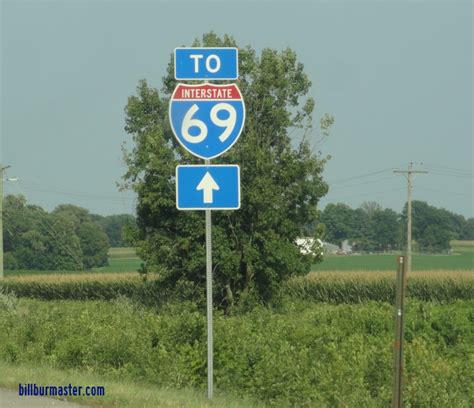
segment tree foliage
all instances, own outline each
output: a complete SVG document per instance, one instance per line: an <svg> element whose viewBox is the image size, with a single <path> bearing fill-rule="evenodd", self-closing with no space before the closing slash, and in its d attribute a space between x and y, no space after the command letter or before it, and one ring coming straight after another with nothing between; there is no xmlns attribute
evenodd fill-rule
<svg viewBox="0 0 474 408"><path fill-rule="evenodd" d="M325 160L313 153L308 140L311 135L314 102L310 97L303 101L311 84L293 50L264 49L259 56L251 46L239 50L239 86L244 97L246 108L246 121L243 133L237 144L214 163L238 163L241 168L242 192L241 210L235 211L213 211L213 266L216 299L225 307L252 292L262 300L269 300L283 280L294 274L306 273L311 263L316 260L313 255L302 255L294 242L306 225L315 221L318 215L316 208L318 201L328 191L321 175ZM173 62L171 58L167 75L163 80L162 93L148 86L147 81L140 81L136 95L130 97L126 109L126 131L133 137L134 147L124 155L129 168L124 178L138 193L137 224L133 237L139 254L145 262L145 269L159 272L161 286L203 288L205 279L205 243L204 213L195 211L177 211L175 204L175 165L200 162L184 151L172 134L168 118L168 105L170 96L176 84L173 74ZM236 46L235 41L227 35L222 39L210 32L194 42L193 46ZM326 133L333 120L326 115L321 123L322 131ZM301 136L297 143L289 136L292 131Z"/></svg>
<svg viewBox="0 0 474 408"><path fill-rule="evenodd" d="M383 208L378 202L372 201L364 201L360 206L361 209L366 213L369 218L371 218L377 213L383 210Z"/></svg>
<svg viewBox="0 0 474 408"><path fill-rule="evenodd" d="M394 211L390 209L381 209L374 212L370 220L370 226L373 232L373 248L379 250L393 249L399 247L400 233L400 216Z"/></svg>
<svg viewBox="0 0 474 408"><path fill-rule="evenodd" d="M120 214L116 215L112 215L98 218L95 222L100 225L104 232L107 234L109 241L111 247L124 247L129 245L124 234L124 230L135 225L135 216L128 214Z"/></svg>
<svg viewBox="0 0 474 408"><path fill-rule="evenodd" d="M460 239L462 236L463 227L466 221L464 217L441 208L434 207L423 201L414 200L412 203L412 239L417 242L418 248L423 251L433 252L445 250L449 249L449 241L455 239ZM406 231L407 207L405 204L402 215L403 225L404 232Z"/></svg>
<svg viewBox="0 0 474 408"><path fill-rule="evenodd" d="M93 267L99 267L108 265L108 256L109 242L106 234L93 220L88 210L71 204L63 204L56 207L52 214L62 216L69 220L73 223L77 237L79 238L82 250L82 261L85 269L89 269Z"/></svg>
<svg viewBox="0 0 474 408"><path fill-rule="evenodd" d="M401 214L389 209L383 209L381 205L375 202L364 202L359 209L353 209L347 205L340 203L327 205L322 213L320 221L324 225L325 233L325 240L340 245L343 240L349 240L357 250L363 250L370 251L375 250L400 249L405 248L406 239L407 209L406 204ZM467 220L461 215L455 214L445 209L433 207L426 202L414 200L412 204L412 239L416 243L415 248L422 251L431 252L437 252L449 249L449 242L454 239L474 239L472 218Z"/></svg>
<svg viewBox="0 0 474 408"><path fill-rule="evenodd" d="M23 196L8 195L4 200L4 234L5 268L10 269L67 270L78 270L107 265L108 240L106 234L93 222L88 210L72 205L60 205L52 213L48 213L38 206L28 204Z"/></svg>
<svg viewBox="0 0 474 408"><path fill-rule="evenodd" d="M339 245L346 239L354 238L355 230L353 220L353 211L348 205L341 203L334 204L332 203L327 205L321 215L320 221L325 227L325 240L332 243Z"/></svg>
<svg viewBox="0 0 474 408"><path fill-rule="evenodd" d="M6 196L3 203L4 215L4 235L5 269L29 269L74 270L83 269L82 250L79 239L75 233L73 221L65 217L57 217L44 211L41 207L27 204L26 199L22 196Z"/></svg>
<svg viewBox="0 0 474 408"><path fill-rule="evenodd" d="M460 238L464 240L474 240L474 218L470 218L468 219L467 219L462 229Z"/></svg>

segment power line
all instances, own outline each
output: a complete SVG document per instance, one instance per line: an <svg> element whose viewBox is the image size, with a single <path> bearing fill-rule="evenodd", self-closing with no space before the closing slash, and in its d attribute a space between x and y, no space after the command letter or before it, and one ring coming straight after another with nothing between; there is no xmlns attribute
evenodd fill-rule
<svg viewBox="0 0 474 408"><path fill-rule="evenodd" d="M380 178L375 180L371 180L359 183L351 183L350 185L346 185L338 186L334 187L334 189L345 189L349 188L356 187L363 185L378 183L382 181L390 180L396 178L396 176L394 175L389 175L391 176ZM332 190L331 186L330 189L331 190Z"/></svg>
<svg viewBox="0 0 474 408"><path fill-rule="evenodd" d="M350 177L328 182L328 183L333 184L335 184L344 183L344 182L358 179L368 177L379 174L391 171L395 168L392 167L390 168L389 168L373 172L363 174L355 176Z"/></svg>
<svg viewBox="0 0 474 408"><path fill-rule="evenodd" d="M446 171L434 170L428 167L428 170L429 168L431 174L442 176L454 177L461 178L473 178L474 176L474 174L460 173Z"/></svg>
<svg viewBox="0 0 474 408"><path fill-rule="evenodd" d="M119 201L128 200L132 201L136 198L132 197L120 197L104 195L99 195L87 193L79 192L63 191L63 190L47 188L37 188L34 183L27 183L21 182L23 187L28 190L47 193L64 195L77 197L97 199L108 200L114 200Z"/></svg>
<svg viewBox="0 0 474 408"><path fill-rule="evenodd" d="M23 178L20 183L24 190L32 192L38 192L55 195L60 195L68 197L97 200L101 200L104 202L106 201L110 203L120 203L126 213L130 213L130 205L136 206L137 200L137 196L125 196L125 192L121 191L117 193L120 196L95 195L81 192L65 191L53 188L38 188L35 186L42 186L37 183L31 183L33 182L25 183ZM104 209L103 204L100 208ZM117 210L114 208L115 212Z"/></svg>
<svg viewBox="0 0 474 408"><path fill-rule="evenodd" d="M471 168L471 170L455 168L450 167L442 165L432 164L428 163L424 163L426 166L431 168L444 170L448 170L457 172L464 173L474 174L473 170Z"/></svg>
<svg viewBox="0 0 474 408"><path fill-rule="evenodd" d="M473 197L472 193L471 195L463 193L447 191L445 190L440 190L424 187L419 186L418 189L434 192L438 193L442 193L446 194L463 196L466 197L471 198Z"/></svg>
<svg viewBox="0 0 474 408"><path fill-rule="evenodd" d="M404 190L404 188L397 187L399 188L396 188L387 190L372 192L366 192L357 194L353 194L344 196L341 196L331 197L329 192L328 195L323 199L330 199L331 201L338 200L344 200L342 199L357 197L374 195L390 193L391 192L396 192Z"/></svg>

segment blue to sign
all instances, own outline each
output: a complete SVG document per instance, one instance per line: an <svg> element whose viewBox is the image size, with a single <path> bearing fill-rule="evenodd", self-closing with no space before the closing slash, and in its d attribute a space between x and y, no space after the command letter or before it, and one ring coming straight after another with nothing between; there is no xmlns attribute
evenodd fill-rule
<svg viewBox="0 0 474 408"><path fill-rule="evenodd" d="M234 80L238 78L238 52L237 48L227 47L229 48L186 48L176 48L174 53L175 79L180 80Z"/></svg>
<svg viewBox="0 0 474 408"><path fill-rule="evenodd" d="M169 116L172 130L180 144L192 154L203 159L211 159L219 156L232 147L242 132L245 119L245 108L241 92L235 84L217 85L207 83L198 85L178 84L171 97L169 108Z"/></svg>
<svg viewBox="0 0 474 408"><path fill-rule="evenodd" d="M176 169L176 205L179 210L231 210L240 208L240 169L238 165L179 165Z"/></svg>

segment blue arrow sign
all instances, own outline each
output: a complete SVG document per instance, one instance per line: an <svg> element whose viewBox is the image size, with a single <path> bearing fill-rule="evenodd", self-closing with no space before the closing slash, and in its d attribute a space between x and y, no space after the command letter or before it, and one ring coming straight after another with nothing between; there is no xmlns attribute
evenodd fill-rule
<svg viewBox="0 0 474 408"><path fill-rule="evenodd" d="M240 169L238 165L179 165L176 169L176 205L179 210L205 210L207 209L220 210L240 209Z"/></svg>
<svg viewBox="0 0 474 408"><path fill-rule="evenodd" d="M212 159L222 154L233 146L242 132L245 120L245 108L242 95L238 87L234 84L219 85L209 84L190 85L186 84L178 84L172 94L169 109L169 116L172 130L180 144L193 155L205 159Z"/></svg>
<svg viewBox="0 0 474 408"><path fill-rule="evenodd" d="M228 47L224 48L195 48L177 47L174 54L175 79L180 80L234 80L238 78L238 52L237 48Z"/></svg>

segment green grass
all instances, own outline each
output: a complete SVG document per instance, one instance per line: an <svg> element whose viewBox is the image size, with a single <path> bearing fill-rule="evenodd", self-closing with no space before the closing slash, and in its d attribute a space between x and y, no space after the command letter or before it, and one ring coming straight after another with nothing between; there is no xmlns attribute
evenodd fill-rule
<svg viewBox="0 0 474 408"><path fill-rule="evenodd" d="M129 247L123 247L119 248L110 248L109 251L108 266L99 268L94 268L93 271L102 272L136 272L141 265L142 261L136 254L135 248Z"/></svg>
<svg viewBox="0 0 474 408"><path fill-rule="evenodd" d="M212 401L208 401L204 392L191 389L185 389L175 390L162 388L154 384L130 381L122 381L76 370L61 370L42 365L11 364L0 360L0 371L2 375L0 379L0 386L14 390L18 390L18 384L33 383L40 385L66 385L71 384L75 386L105 386L105 396L97 397L69 397L68 400L92 406L133 408L142 407L196 408L207 407L221 407L238 408L242 407L255 408L264 406L261 402L257 404L248 400L217 393Z"/></svg>
<svg viewBox="0 0 474 408"><path fill-rule="evenodd" d="M109 256L109 258L131 258L136 257L136 253L135 248L131 247L119 247L115 248L110 248L108 252Z"/></svg>
<svg viewBox="0 0 474 408"><path fill-rule="evenodd" d="M114 258L112 257L108 259L109 264L108 266L97 268L93 268L92 271L97 272L137 272L142 262L139 258L135 256L136 257L122 257Z"/></svg>
<svg viewBox="0 0 474 408"><path fill-rule="evenodd" d="M337 271L360 270L383 270L392 271L396 270L397 264L397 255L393 254L376 254L372 255L329 256L327 256L321 264L312 265L312 271ZM424 255L414 254L412 257L412 270L474 270L474 253L464 252L460 254L450 255Z"/></svg>
<svg viewBox="0 0 474 408"><path fill-rule="evenodd" d="M424 254L412 254L412 271L431 270L474 270L474 241L452 241L452 255ZM396 270L396 264L397 254L375 254L373 255L358 255L342 256L332 255L326 256L323 262L312 266L312 271L337 271L360 270L383 270L392 271Z"/></svg>

